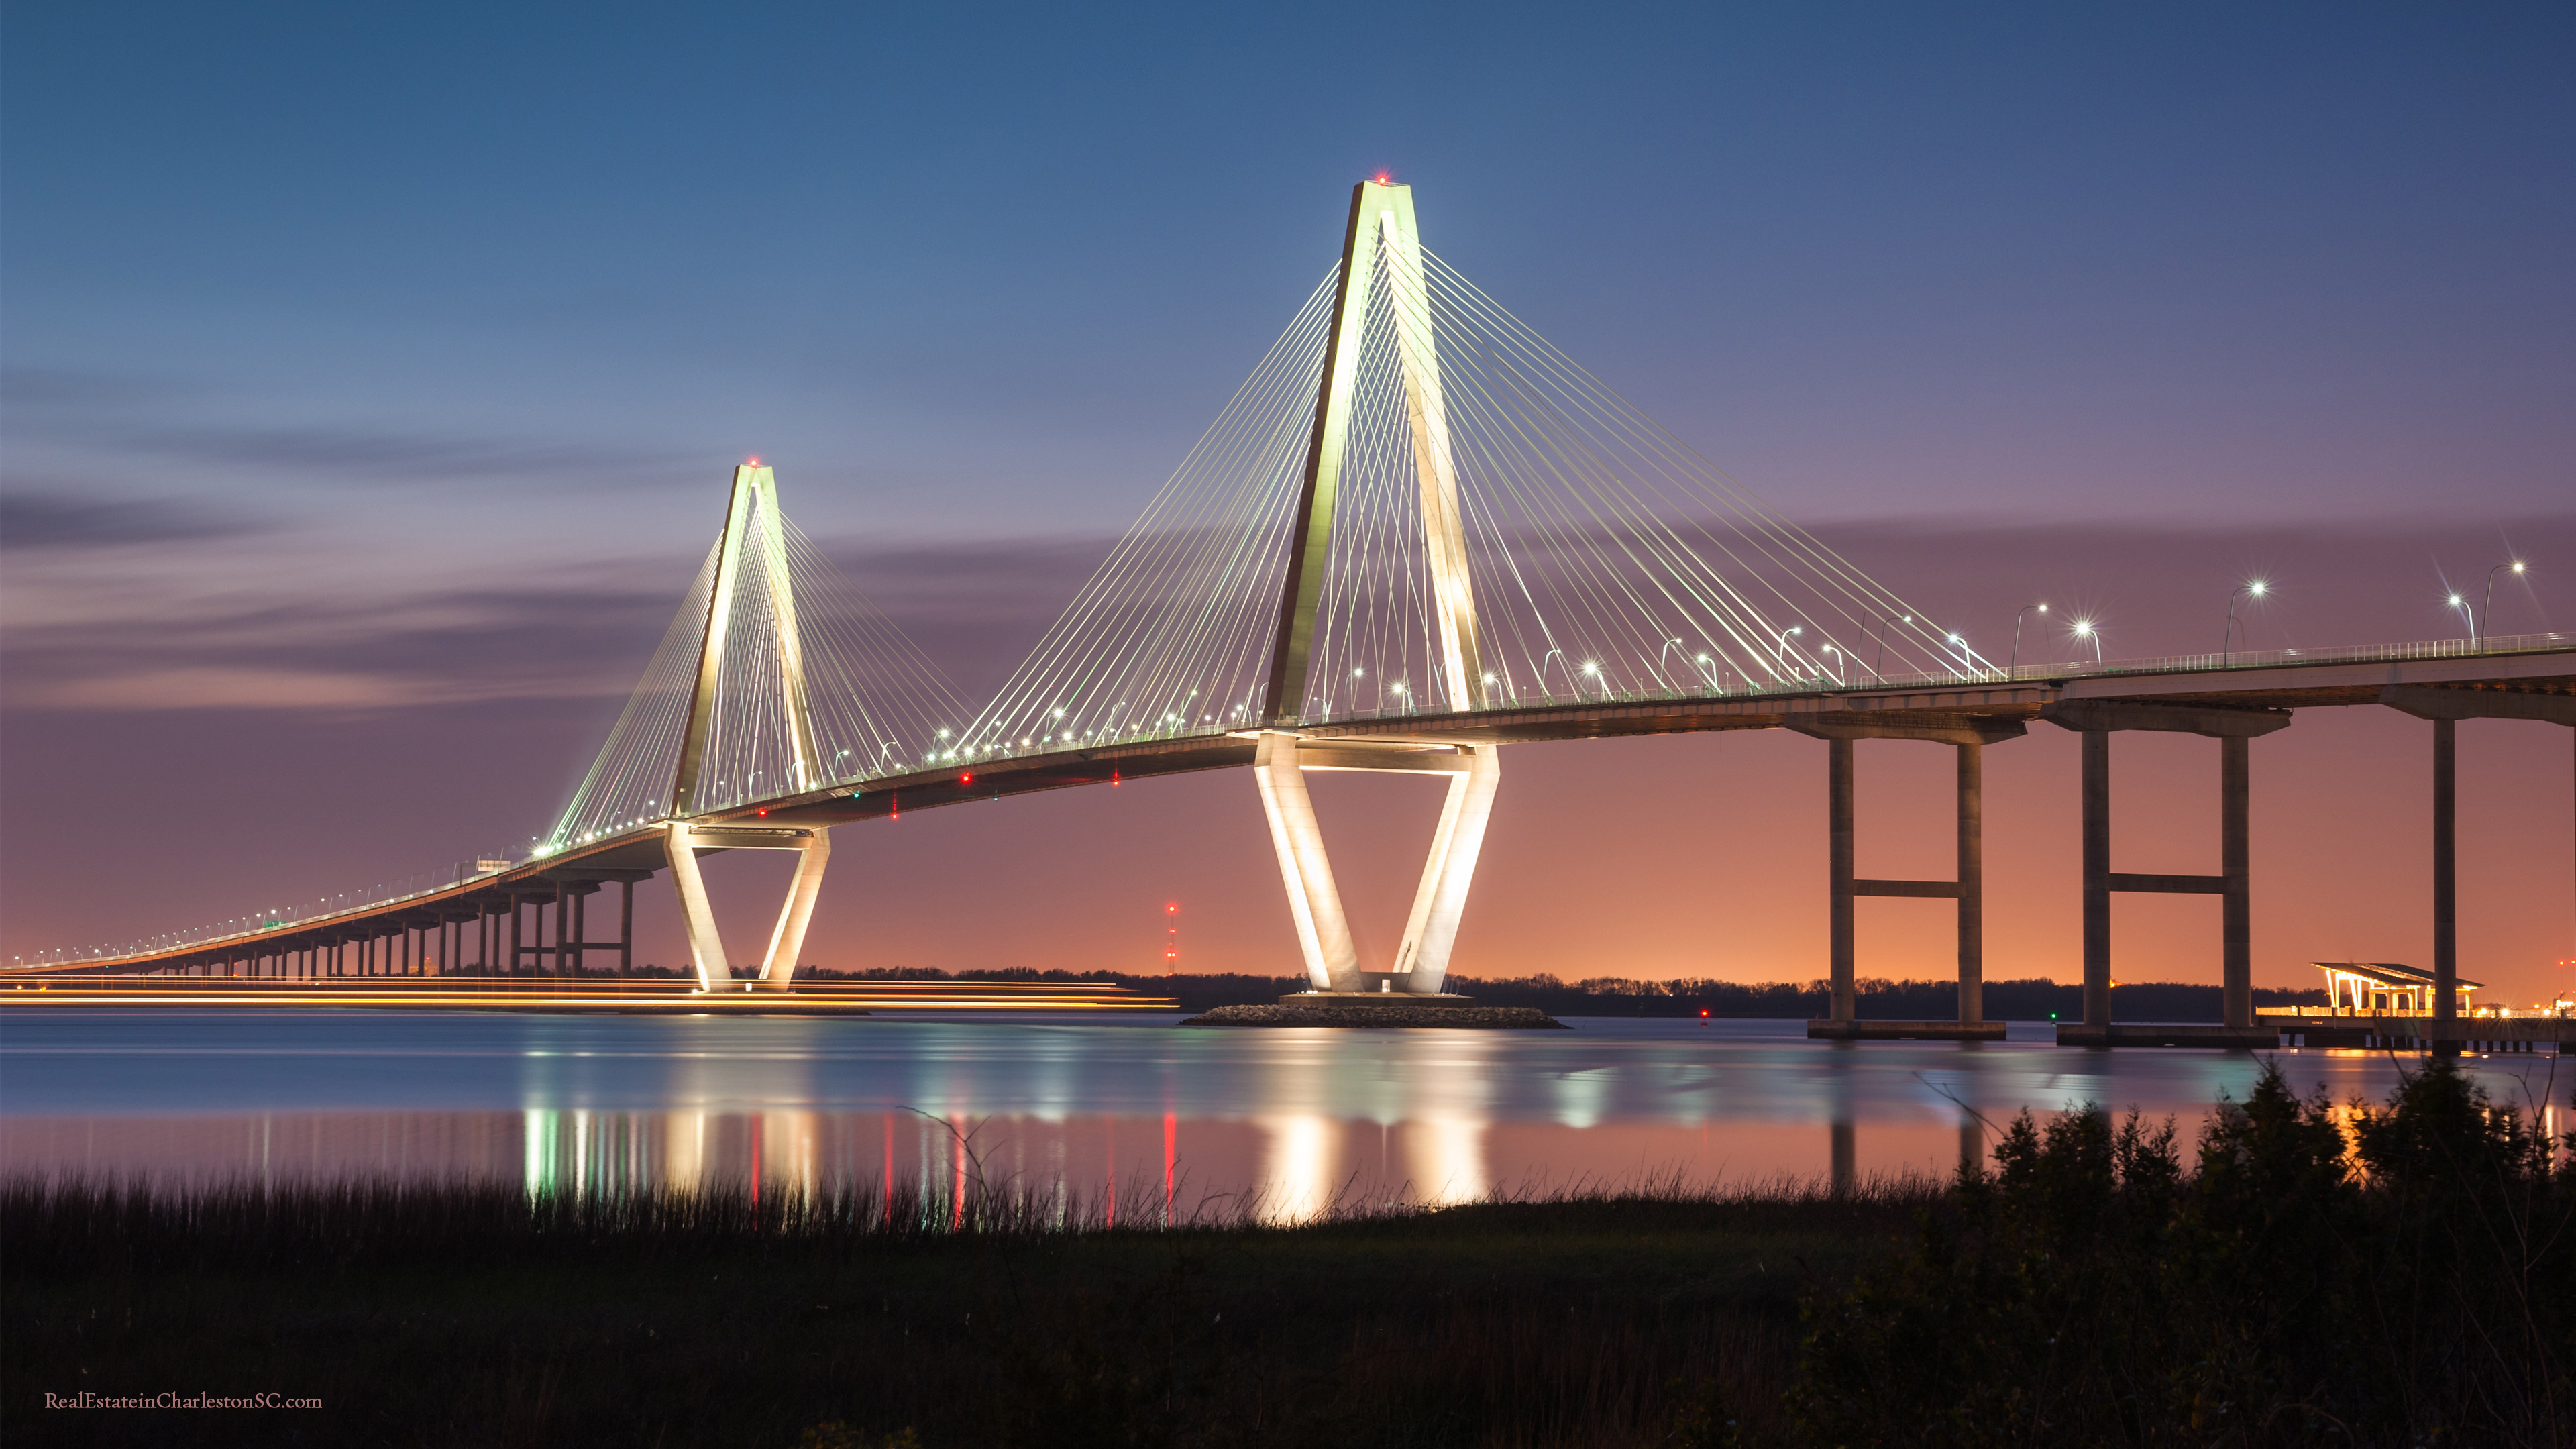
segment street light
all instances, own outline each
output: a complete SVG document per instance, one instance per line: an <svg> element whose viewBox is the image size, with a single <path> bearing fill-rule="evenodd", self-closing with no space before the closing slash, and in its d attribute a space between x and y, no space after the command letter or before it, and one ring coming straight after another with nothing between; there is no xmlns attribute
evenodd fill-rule
<svg viewBox="0 0 2576 1449"><path fill-rule="evenodd" d="M2008 677L2013 669L2017 668L2018 645L2025 616L2034 610L2044 615L2048 613L2049 607L2044 601L2023 606L2016 614L2014 637L2011 656L2008 665Z"/></svg>
<svg viewBox="0 0 2576 1449"><path fill-rule="evenodd" d="M2487 577L2483 613L2472 620L2472 648L2481 647L2484 633L2491 630L2492 590L2496 573L2509 569L2519 577L2526 572L2526 563L2518 559L2493 565Z"/></svg>
<svg viewBox="0 0 2576 1449"><path fill-rule="evenodd" d="M1821 647L1823 653L1831 654L1836 657L1835 679L1838 686L1847 686L1847 680L1843 652L1836 646L1828 644Z"/></svg>
<svg viewBox="0 0 2576 1449"><path fill-rule="evenodd" d="M1887 625L1882 621L1878 636L1878 642L1872 672L1875 677L1884 683L1884 654L1886 641ZM1900 622L1910 625L1914 622L1912 615L1905 615Z"/></svg>
<svg viewBox="0 0 2576 1449"><path fill-rule="evenodd" d="M1663 664L1671 649L1677 646L1687 647L1681 638L1665 638L1660 649L1656 663L1656 675L1661 680Z"/></svg>
<svg viewBox="0 0 2576 1449"><path fill-rule="evenodd" d="M2455 592L2447 596L2447 605L2462 613L2468 629L2473 651L2477 645L2477 623L2475 615L2460 594Z"/></svg>
<svg viewBox="0 0 2576 1449"><path fill-rule="evenodd" d="M2090 639L2095 647L2097 668L2102 666L2101 642L2098 630L2090 620L2078 619L2073 626L2073 633L2080 639Z"/></svg>
<svg viewBox="0 0 2576 1449"><path fill-rule="evenodd" d="M2232 592L2228 602L2227 633L2222 642L2222 668L2229 660L2232 641L2240 626L2234 610L2237 599L2241 597L2261 598L2268 594L2268 582L2261 580L2255 580L2239 586Z"/></svg>
<svg viewBox="0 0 2576 1449"><path fill-rule="evenodd" d="M1803 625L1791 627L1785 630L1775 630L1775 665L1784 667L1788 664L1786 639L1803 633ZM1775 673L1781 673L1782 669L1775 669Z"/></svg>

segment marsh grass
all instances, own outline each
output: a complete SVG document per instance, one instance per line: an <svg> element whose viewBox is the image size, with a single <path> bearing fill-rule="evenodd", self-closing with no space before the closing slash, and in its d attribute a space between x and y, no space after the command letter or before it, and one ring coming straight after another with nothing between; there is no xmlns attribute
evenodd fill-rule
<svg viewBox="0 0 2576 1449"><path fill-rule="evenodd" d="M0 1185L0 1307L12 1350L0 1367L12 1438L106 1444L169 1442L167 1418L22 1413L42 1393L268 1390L322 1396L327 1408L303 1423L277 1413L190 1422L197 1442L456 1444L880 1445L910 1432L920 1445L1589 1445L1726 1442L1735 1430L1785 1430L1780 1404L1796 1360L1799 1294L1895 1252L1939 1187L1927 1179L1877 1178L1840 1193L1805 1181L1532 1185L1474 1204L1425 1209L1342 1198L1290 1227L1258 1199L1179 1195L1166 1225L1159 1180L1110 1199L976 1174L961 1195L871 1182L804 1195L738 1184L683 1191L537 1193L483 1182L159 1182L20 1178Z"/></svg>

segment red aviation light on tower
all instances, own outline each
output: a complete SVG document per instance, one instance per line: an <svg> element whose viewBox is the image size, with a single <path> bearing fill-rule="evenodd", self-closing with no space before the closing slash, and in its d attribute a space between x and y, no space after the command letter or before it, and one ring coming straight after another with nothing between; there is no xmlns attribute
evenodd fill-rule
<svg viewBox="0 0 2576 1449"><path fill-rule="evenodd" d="M1382 186L1390 184L1390 173L1382 169L1373 179L1374 183Z"/></svg>

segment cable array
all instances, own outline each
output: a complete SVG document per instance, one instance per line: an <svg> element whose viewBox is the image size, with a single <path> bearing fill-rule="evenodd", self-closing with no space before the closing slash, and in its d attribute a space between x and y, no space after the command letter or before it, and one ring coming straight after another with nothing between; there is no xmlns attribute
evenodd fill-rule
<svg viewBox="0 0 2576 1449"><path fill-rule="evenodd" d="M1331 326L1338 271L1333 268L1125 536L987 708L942 757L956 759L1064 750L1134 739L1237 728L1251 722L1266 677L1293 512L1305 470L1315 391Z"/></svg>
<svg viewBox="0 0 2576 1449"><path fill-rule="evenodd" d="M1364 252L1358 359L1305 686L1298 700L1263 699L1340 277L1334 268L1100 569L995 699L942 759L971 759L1287 723L1475 709L1563 702L1726 694L1864 684L1885 676L1986 673L1989 663L1663 429L1428 251L1411 271L1383 236ZM1478 679L1455 698L1440 634L1428 516L1450 519L1471 586ZM1455 475L1457 512L1427 506L1426 469Z"/></svg>
<svg viewBox="0 0 2576 1449"><path fill-rule="evenodd" d="M790 522L780 516L774 537L763 510L748 509L707 705L696 788L689 798L676 797L679 768L700 686L706 636L725 550L723 539L709 553L602 749L539 852L549 853L675 816L689 816L921 768L969 714L933 663Z"/></svg>

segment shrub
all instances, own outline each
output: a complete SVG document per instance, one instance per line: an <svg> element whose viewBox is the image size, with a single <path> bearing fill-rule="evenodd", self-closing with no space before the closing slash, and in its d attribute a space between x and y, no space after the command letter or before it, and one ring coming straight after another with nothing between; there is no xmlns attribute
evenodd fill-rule
<svg viewBox="0 0 2576 1449"><path fill-rule="evenodd" d="M1812 1439L1827 1444L2566 1444L2575 1433L2576 1167L2557 1166L2549 1140L2519 1112L2495 1104L2449 1062L2436 1059L2404 1081L2384 1107L2337 1111L2323 1093L2302 1102L2269 1065L2246 1102L2221 1102L2186 1173L2173 1129L2084 1107L2039 1124L2025 1111L2002 1137L1991 1171L1973 1166L1920 1222L1913 1251L1842 1293L1812 1300L1792 1410Z"/></svg>

